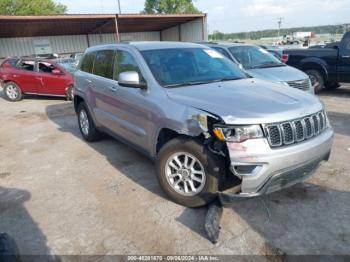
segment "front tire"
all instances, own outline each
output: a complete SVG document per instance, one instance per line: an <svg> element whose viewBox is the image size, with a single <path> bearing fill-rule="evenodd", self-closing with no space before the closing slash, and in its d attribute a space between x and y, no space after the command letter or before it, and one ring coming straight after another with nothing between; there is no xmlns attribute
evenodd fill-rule
<svg viewBox="0 0 350 262"><path fill-rule="evenodd" d="M321 90L325 88L324 81L324 79L322 75L319 71L315 70L308 70L305 72L309 77L310 79L315 92L315 93L319 93Z"/></svg>
<svg viewBox="0 0 350 262"><path fill-rule="evenodd" d="M20 101L22 98L23 94L20 88L16 83L12 82L6 82L4 86L4 93L6 100L13 102Z"/></svg>
<svg viewBox="0 0 350 262"><path fill-rule="evenodd" d="M93 142L98 140L101 138L101 134L97 129L89 112L85 103L81 102L78 107L77 113L78 115L78 123L80 131L84 139L89 142Z"/></svg>
<svg viewBox="0 0 350 262"><path fill-rule="evenodd" d="M223 174L224 170L223 161L217 156L202 145L194 140L182 138L178 138L170 141L160 150L156 162L156 168L158 180L163 190L172 201L187 207L198 207L206 205L210 203L214 200L219 189L220 174Z"/></svg>
<svg viewBox="0 0 350 262"><path fill-rule="evenodd" d="M68 101L73 101L74 97L74 88L75 87L71 86L69 88L68 86L66 93L66 97Z"/></svg>

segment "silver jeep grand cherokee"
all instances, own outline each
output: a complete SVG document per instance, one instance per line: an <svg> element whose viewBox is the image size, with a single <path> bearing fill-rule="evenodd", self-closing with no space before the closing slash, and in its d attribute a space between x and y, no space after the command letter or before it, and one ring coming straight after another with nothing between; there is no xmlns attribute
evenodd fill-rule
<svg viewBox="0 0 350 262"><path fill-rule="evenodd" d="M333 132L322 104L317 97L287 86L247 77L236 65L214 50L198 44L167 42L137 42L102 46L90 48L86 51L75 74L75 92L74 103L82 136L89 142L97 140L102 132L107 133L144 153L155 161L158 180L165 193L175 202L190 207L201 206L209 203L217 196L232 199L239 197L249 197L273 192L301 181L313 173L321 161L328 160L331 148Z"/></svg>

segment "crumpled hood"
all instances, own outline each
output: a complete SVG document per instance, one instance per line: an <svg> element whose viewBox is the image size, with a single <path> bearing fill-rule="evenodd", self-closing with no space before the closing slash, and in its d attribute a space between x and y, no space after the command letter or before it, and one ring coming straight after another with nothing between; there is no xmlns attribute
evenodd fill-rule
<svg viewBox="0 0 350 262"><path fill-rule="evenodd" d="M249 69L245 70L249 75L255 78L261 79L269 81L274 81L278 82L285 81L290 81L303 80L308 78L308 76L303 72L295 68L288 66L281 66L281 67L259 68L253 69Z"/></svg>
<svg viewBox="0 0 350 262"><path fill-rule="evenodd" d="M280 122L297 118L311 114L323 109L323 106L319 99L315 96L307 93L284 85L256 79L243 79L239 80L218 83L214 83L176 88L168 89L166 91L169 98L181 104L201 110L218 116L228 124L259 124Z"/></svg>

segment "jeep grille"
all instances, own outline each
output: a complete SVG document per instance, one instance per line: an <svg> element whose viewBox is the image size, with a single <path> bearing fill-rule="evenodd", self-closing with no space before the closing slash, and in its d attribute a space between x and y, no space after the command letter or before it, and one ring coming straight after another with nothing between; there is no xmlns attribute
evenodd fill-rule
<svg viewBox="0 0 350 262"><path fill-rule="evenodd" d="M266 132L269 143L271 147L279 147L293 144L301 142L312 138L322 133L327 126L326 121L325 112L321 111L317 113L303 118L280 123L268 124L264 127Z"/></svg>

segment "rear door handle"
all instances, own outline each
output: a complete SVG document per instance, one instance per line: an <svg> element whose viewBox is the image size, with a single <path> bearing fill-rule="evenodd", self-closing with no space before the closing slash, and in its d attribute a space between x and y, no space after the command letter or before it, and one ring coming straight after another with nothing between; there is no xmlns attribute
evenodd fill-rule
<svg viewBox="0 0 350 262"><path fill-rule="evenodd" d="M343 56L341 57L343 58L350 58L350 55L345 55Z"/></svg>
<svg viewBox="0 0 350 262"><path fill-rule="evenodd" d="M91 83L92 83L92 81L88 79L86 79L86 82Z"/></svg>

